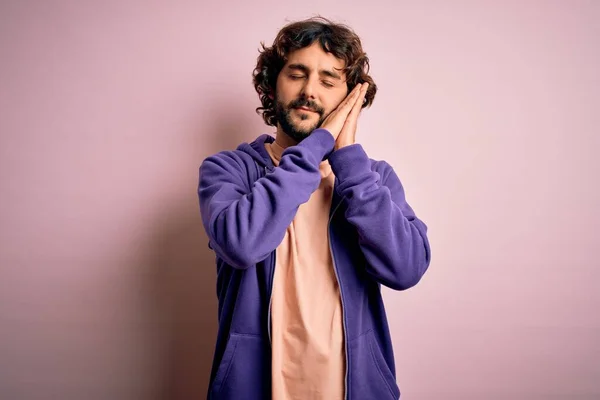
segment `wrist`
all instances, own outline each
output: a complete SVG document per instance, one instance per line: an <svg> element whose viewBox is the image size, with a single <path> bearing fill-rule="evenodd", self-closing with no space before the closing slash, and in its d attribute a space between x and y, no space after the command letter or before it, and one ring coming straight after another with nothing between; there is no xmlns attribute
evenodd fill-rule
<svg viewBox="0 0 600 400"><path fill-rule="evenodd" d="M355 143L353 143L345 141L336 141L334 146L334 150L339 150L346 147L351 145Z"/></svg>

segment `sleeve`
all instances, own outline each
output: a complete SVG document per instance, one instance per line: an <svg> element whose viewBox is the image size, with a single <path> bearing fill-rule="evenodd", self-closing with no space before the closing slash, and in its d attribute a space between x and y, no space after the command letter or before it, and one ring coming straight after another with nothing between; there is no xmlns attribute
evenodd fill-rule
<svg viewBox="0 0 600 400"><path fill-rule="evenodd" d="M248 173L247 168L236 152L222 152L208 158L200 165L198 192L202 220L209 239L209 244L218 256L235 268L246 269L265 259L281 242L300 205L308 200L320 183L319 163L332 152L334 144L333 136L327 130L317 129L299 144L288 148L284 151L278 167L252 184L250 191L246 182Z"/></svg>
<svg viewBox="0 0 600 400"><path fill-rule="evenodd" d="M360 144L354 144L333 152L329 158L332 169L340 182L337 190L347 204L345 217L357 230L360 248L367 261L366 272L376 281L395 290L405 290L417 284L430 265L430 248L427 236L427 226L417 218L413 210L406 201L404 190L399 179L390 165L382 161L378 163L378 168L371 169L371 161Z"/></svg>

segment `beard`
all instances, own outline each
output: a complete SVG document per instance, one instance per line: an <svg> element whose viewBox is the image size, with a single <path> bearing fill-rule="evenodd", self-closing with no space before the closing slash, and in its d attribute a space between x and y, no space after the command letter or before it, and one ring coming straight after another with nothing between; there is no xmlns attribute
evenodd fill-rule
<svg viewBox="0 0 600 400"><path fill-rule="evenodd" d="M290 102L287 106L277 98L275 100L275 113L277 121L280 125L284 133L290 137L298 143L307 137L316 129L320 127L326 117L325 115L324 109L308 99L300 98ZM318 120L310 126L306 127L301 127L293 121L292 111L298 107L305 107L316 112L319 116ZM299 118L304 121L310 118L310 115L302 114Z"/></svg>

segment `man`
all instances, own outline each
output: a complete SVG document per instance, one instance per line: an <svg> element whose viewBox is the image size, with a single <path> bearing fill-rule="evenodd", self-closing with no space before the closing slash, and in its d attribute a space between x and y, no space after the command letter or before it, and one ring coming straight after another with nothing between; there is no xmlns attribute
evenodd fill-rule
<svg viewBox="0 0 600 400"><path fill-rule="evenodd" d="M379 285L402 291L418 283L430 264L430 252L426 225L418 219L406 201L402 184L388 163L369 159L361 145L355 142L357 119L362 108L371 105L377 89L368 73L368 59L356 34L350 28L319 17L286 25L277 36L272 47L263 46L253 77L262 105L258 109L267 124L277 127L276 136L262 135L250 144L242 144L234 151L224 151L205 159L200 168L199 197L201 214L211 247L216 254L219 328L208 395L208 399L361 399L397 399L401 396L396 380L393 350Z"/></svg>

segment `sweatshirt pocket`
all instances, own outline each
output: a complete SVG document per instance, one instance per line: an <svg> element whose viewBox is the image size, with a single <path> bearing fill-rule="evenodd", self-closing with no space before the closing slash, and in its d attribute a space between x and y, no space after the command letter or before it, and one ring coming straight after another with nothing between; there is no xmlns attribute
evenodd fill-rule
<svg viewBox="0 0 600 400"><path fill-rule="evenodd" d="M350 399L354 400L369 399L399 399L400 392L394 376L387 364L372 331L368 331L357 338L350 342L351 357L350 386Z"/></svg>
<svg viewBox="0 0 600 400"><path fill-rule="evenodd" d="M210 399L221 400L248 398L266 398L270 396L270 361L264 340L261 336L231 333L210 391Z"/></svg>

